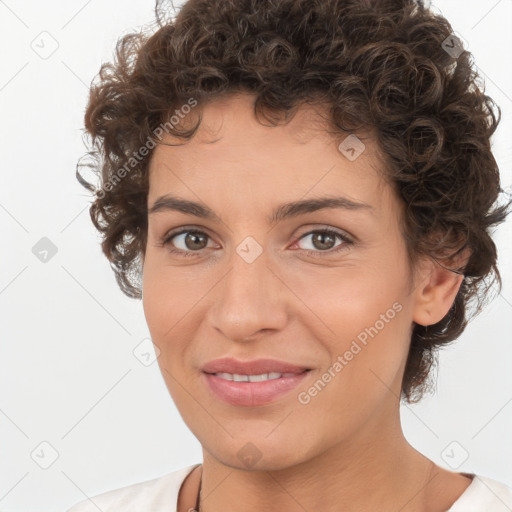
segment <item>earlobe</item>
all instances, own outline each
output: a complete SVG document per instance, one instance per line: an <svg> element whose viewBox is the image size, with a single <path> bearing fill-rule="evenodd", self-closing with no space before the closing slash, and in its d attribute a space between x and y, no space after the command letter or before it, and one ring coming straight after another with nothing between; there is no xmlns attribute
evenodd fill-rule
<svg viewBox="0 0 512 512"><path fill-rule="evenodd" d="M464 276L446 268L438 264L434 264L424 279L415 291L415 295L413 315L413 321L424 326L432 325L438 322L444 318L451 308L462 283Z"/></svg>

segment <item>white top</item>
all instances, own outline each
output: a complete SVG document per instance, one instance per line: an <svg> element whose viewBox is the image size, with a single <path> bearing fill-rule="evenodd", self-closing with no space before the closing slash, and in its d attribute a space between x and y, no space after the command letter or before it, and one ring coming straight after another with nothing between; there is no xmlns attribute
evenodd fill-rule
<svg viewBox="0 0 512 512"><path fill-rule="evenodd" d="M187 475L200 464L194 464L166 474L158 478L138 483L103 493L89 499L79 502L70 508L67 512L117 512L176 512L179 490ZM500 482L484 476L469 474L474 479L465 491L447 512L510 512L512 508L512 488Z"/></svg>

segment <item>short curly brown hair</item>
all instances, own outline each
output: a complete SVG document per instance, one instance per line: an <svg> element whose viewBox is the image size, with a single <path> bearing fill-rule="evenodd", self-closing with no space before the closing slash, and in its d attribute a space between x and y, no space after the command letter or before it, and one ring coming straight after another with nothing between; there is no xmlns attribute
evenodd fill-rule
<svg viewBox="0 0 512 512"><path fill-rule="evenodd" d="M406 206L401 224L411 264L421 255L449 265L465 248L471 254L465 265L454 270L465 275L450 312L434 326L413 325L410 349L402 383L402 398L410 403L419 401L428 387L430 370L436 361L437 349L459 337L468 322L471 301L478 301L473 313L477 314L496 279L501 289L496 250L489 228L505 221L510 203L499 205L500 182L499 169L491 151L490 138L500 122L501 110L484 91L470 53L459 44L448 21L416 0L188 0L177 15L162 21L163 8L158 0L155 8L157 28L151 36L141 31L123 36L118 42L113 63L102 64L97 84L92 84L85 117L91 160L77 165L77 179L96 196L89 210L94 225L102 233L102 249L110 262L121 290L130 297L141 298L141 286L136 281L147 242L148 165L163 124L166 132L187 141L196 133L202 117L187 131L167 119L193 100L200 106L223 95L242 91L255 95L254 111L275 125L290 119L300 103L315 102L326 105L330 123L340 135L371 128L385 161L386 174ZM92 168L100 180L97 187L85 180L78 170L84 165ZM458 56L447 50L457 44Z"/></svg>

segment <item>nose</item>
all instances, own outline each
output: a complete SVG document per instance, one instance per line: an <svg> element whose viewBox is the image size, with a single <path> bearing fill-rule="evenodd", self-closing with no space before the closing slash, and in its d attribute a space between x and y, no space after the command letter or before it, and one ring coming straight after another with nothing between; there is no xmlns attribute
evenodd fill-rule
<svg viewBox="0 0 512 512"><path fill-rule="evenodd" d="M276 331L282 330L286 324L288 315L288 303L291 293L283 281L276 266L270 266L265 251L255 260L251 262L247 261L235 252L230 262L231 266L216 287L214 295L214 304L210 311L210 321L214 328L219 331L227 338L233 341L240 342L252 339L263 332Z"/></svg>

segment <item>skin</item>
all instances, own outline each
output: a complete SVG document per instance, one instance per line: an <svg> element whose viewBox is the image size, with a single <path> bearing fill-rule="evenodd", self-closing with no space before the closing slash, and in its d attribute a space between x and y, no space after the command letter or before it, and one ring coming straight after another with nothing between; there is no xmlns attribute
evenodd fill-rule
<svg viewBox="0 0 512 512"><path fill-rule="evenodd" d="M178 511L186 511L195 506L200 475L202 479L201 510L209 512L235 512L243 502L245 511L364 511L445 512L470 484L470 477L442 469L414 449L403 436L399 415L399 398L413 321L426 326L437 322L447 314L463 278L425 259L411 270L399 224L403 205L382 175L382 160L371 137L363 139L367 149L353 162L337 150L342 138L329 135L316 107L301 106L290 124L273 127L261 125L253 115L253 96L242 94L218 99L204 107L202 125L194 139L178 147L158 145L151 158L148 209L160 196L171 194L209 206L223 221L219 222L168 210L148 214L148 237L143 270L143 307L152 338L160 353L158 360L166 385L182 417L203 448L203 464L190 474L181 488ZM206 388L199 368L208 361L226 356L242 359L270 357L313 368L304 384L267 406L237 407L222 402ZM299 402L296 395L320 379L366 327L372 326L397 302L402 308L390 319L307 405ZM371 205L371 210L324 209L269 225L267 218L275 207L285 202L329 196L341 196ZM203 231L207 236L202 246L180 234L165 246L159 242L170 230L184 226ZM252 264L240 257L235 248L249 235L264 249ZM328 227L349 234L353 245L335 237L324 246L308 232ZM249 468L237 454L248 443L253 444L261 458ZM192 253L191 258L172 254L170 248ZM179 142L168 136L165 142Z"/></svg>

